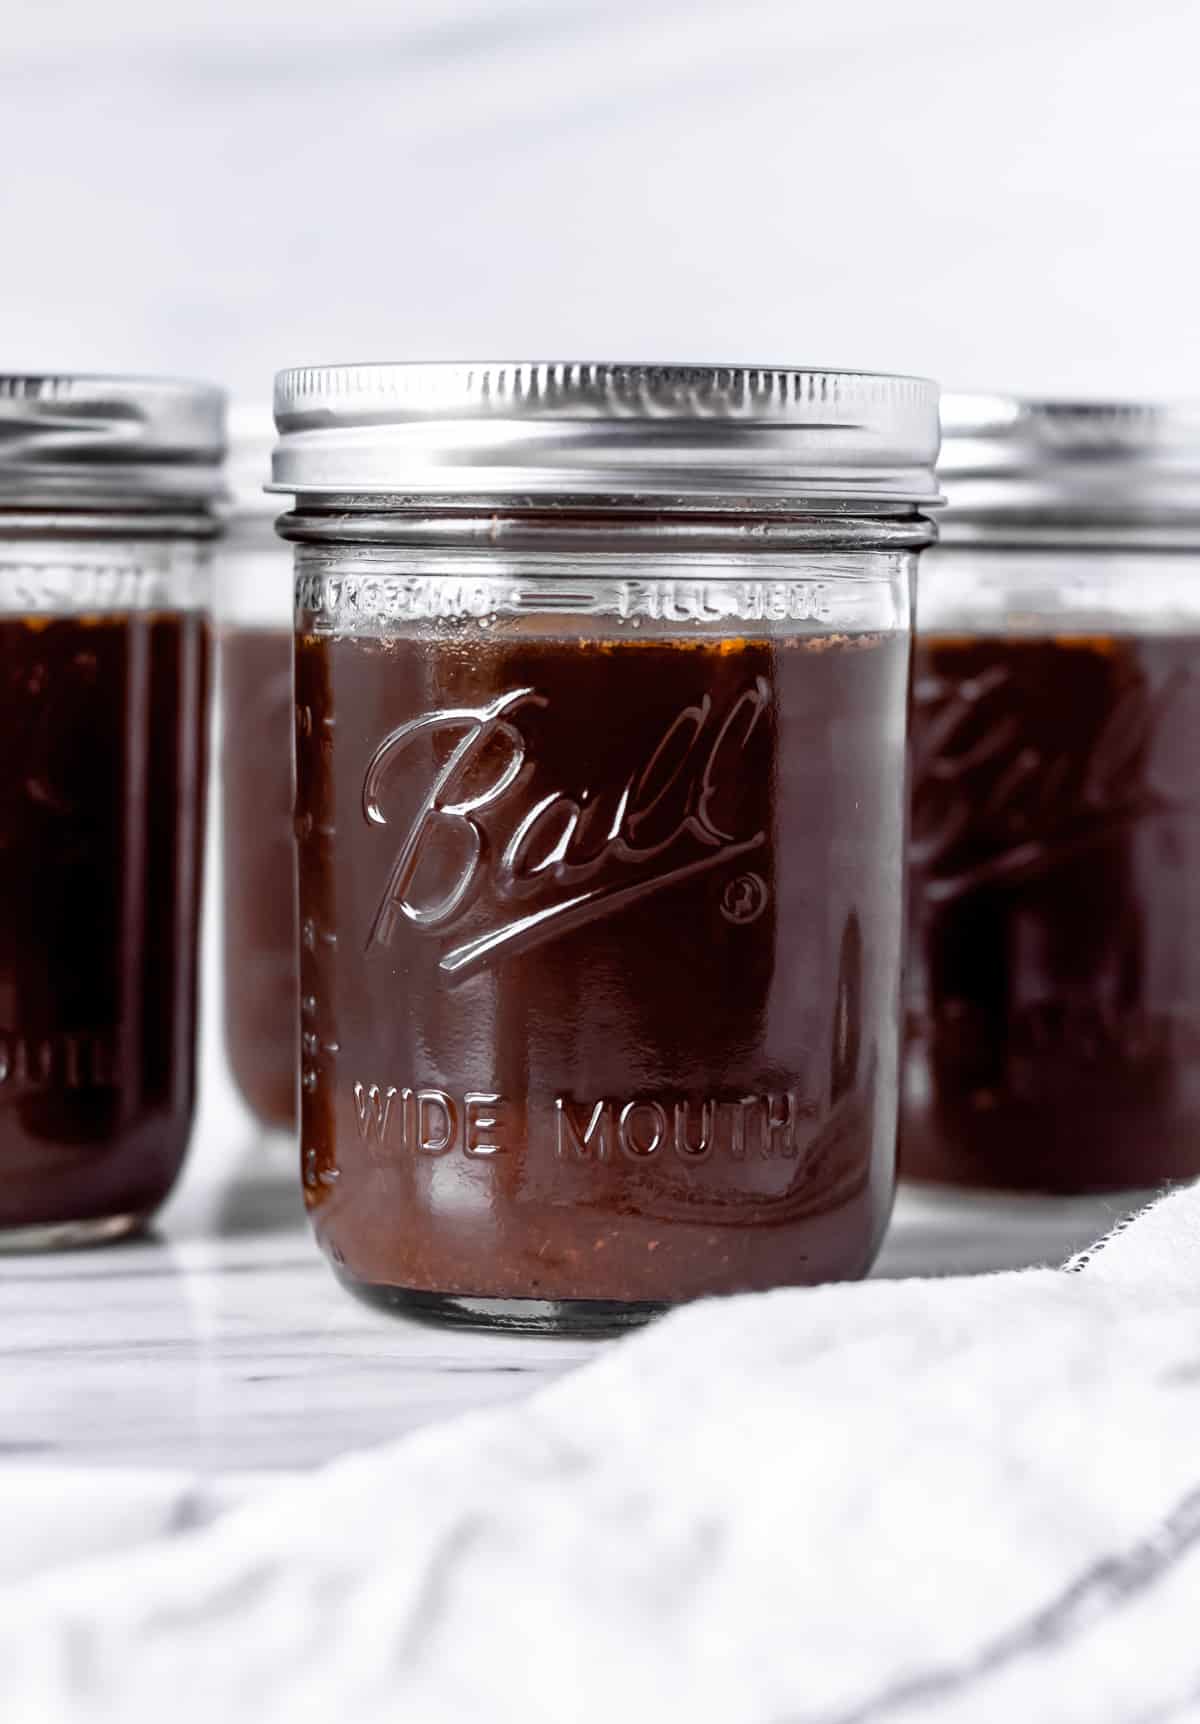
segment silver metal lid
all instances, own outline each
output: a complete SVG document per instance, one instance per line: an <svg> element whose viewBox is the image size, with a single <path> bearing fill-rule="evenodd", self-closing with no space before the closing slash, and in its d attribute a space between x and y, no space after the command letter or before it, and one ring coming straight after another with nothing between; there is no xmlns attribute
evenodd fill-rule
<svg viewBox="0 0 1200 1724"><path fill-rule="evenodd" d="M1144 532L1170 542L1192 543L1200 533L1200 402L1062 401L951 393L942 397L942 446L938 469L948 503L940 524L943 538L1039 537L1058 534L1099 540Z"/></svg>
<svg viewBox="0 0 1200 1724"><path fill-rule="evenodd" d="M217 387L177 380L57 374L0 375L0 504L6 507L175 510L204 508L221 497L221 461L224 453L223 394Z"/></svg>
<svg viewBox="0 0 1200 1724"><path fill-rule="evenodd" d="M705 510L751 507L817 513L895 513L936 502L937 387L928 380L853 372L762 367L657 365L575 362L483 362L355 365L287 370L276 379L274 489L307 497L418 499L458 503L495 500L565 503L632 502Z"/></svg>

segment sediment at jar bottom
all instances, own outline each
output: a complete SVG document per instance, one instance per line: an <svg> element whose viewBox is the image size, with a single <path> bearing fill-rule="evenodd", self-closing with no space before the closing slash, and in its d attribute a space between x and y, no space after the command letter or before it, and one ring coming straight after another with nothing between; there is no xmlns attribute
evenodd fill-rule
<svg viewBox="0 0 1200 1724"><path fill-rule="evenodd" d="M201 856L208 639L203 616L183 613L0 618L0 692L7 738L0 788L0 899L21 911L0 919L0 1234L148 1216L164 1200L181 1168L190 1132L195 1076L196 953Z"/></svg>
<svg viewBox="0 0 1200 1724"><path fill-rule="evenodd" d="M301 1138L306 1194L320 1240L343 1276L370 1287L480 1296L651 1303L864 1273L887 1221L894 1166L907 640L885 635L733 640L525 637L472 631L459 636L302 637L297 648L298 780L305 1053Z"/></svg>
<svg viewBox="0 0 1200 1724"><path fill-rule="evenodd" d="M293 1131L298 1116L299 1042L298 918L296 904L293 808L293 635L291 629L229 628L221 638L225 1024L227 1052L233 1076L246 1103L263 1124Z"/></svg>
<svg viewBox="0 0 1200 1724"><path fill-rule="evenodd" d="M1196 738L1200 733L1200 639L1180 635L1067 637L926 638L917 642L913 728L914 779L908 1041L902 1110L901 1171L908 1177L960 1185L1066 1194L1141 1187L1200 1174L1200 798L1195 781Z"/></svg>

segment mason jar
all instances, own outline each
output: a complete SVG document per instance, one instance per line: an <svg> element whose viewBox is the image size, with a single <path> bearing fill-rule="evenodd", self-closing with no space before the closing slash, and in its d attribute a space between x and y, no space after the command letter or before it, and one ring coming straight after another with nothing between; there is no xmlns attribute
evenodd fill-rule
<svg viewBox="0 0 1200 1724"><path fill-rule="evenodd" d="M277 379L275 485L298 499L280 530L296 544L296 698L302 1038L301 1145L304 1191L319 1241L345 1283L376 1302L461 1322L566 1330L629 1324L678 1299L864 1274L879 1244L892 1201L897 1103L910 584L934 489L936 388L922 380L815 371L572 364L385 365L291 371Z"/></svg>
<svg viewBox="0 0 1200 1724"><path fill-rule="evenodd" d="M0 1246L27 1248L110 1239L137 1226L161 1204L180 1171L190 1132L195 1081L197 939L206 747L208 546L215 528L223 441L221 393L208 387L171 381L59 375L0 377L0 689L6 738L0 780L0 898L8 908L0 923Z"/></svg>
<svg viewBox="0 0 1200 1724"><path fill-rule="evenodd" d="M236 404L230 412L227 473L230 505L218 559L217 604L221 647L220 755L224 1021L228 1066L244 1103L263 1127L294 1131L296 1123L299 1070L298 928L293 820L293 581L290 555L273 530L277 505L267 492L273 434L270 411L265 402L260 410Z"/></svg>
<svg viewBox="0 0 1200 1724"><path fill-rule="evenodd" d="M912 927L901 1170L915 1178L972 1187L1071 1194L1151 1186L1200 1174L1200 410L1179 406L950 397L944 402L942 475L948 499L940 546L922 564L913 714Z"/></svg>

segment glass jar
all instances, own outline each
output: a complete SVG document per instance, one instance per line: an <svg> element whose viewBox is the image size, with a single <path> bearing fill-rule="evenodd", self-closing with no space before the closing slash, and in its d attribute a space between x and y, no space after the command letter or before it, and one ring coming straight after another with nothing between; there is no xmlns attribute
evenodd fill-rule
<svg viewBox="0 0 1200 1724"><path fill-rule="evenodd" d="M230 415L229 481L232 504L219 554L217 590L221 653L221 796L225 1038L229 1067L244 1102L263 1126L295 1130L299 1071L298 938L293 817L293 581L290 555L273 530L276 505L265 490L270 477L271 421L269 411L235 406Z"/></svg>
<svg viewBox="0 0 1200 1724"><path fill-rule="evenodd" d="M206 387L175 382L69 376L0 377L0 694L5 714L0 898L10 908L0 931L0 1245L21 1248L93 1241L126 1233L155 1210L176 1180L189 1138L194 1093L197 941L206 747L208 542L215 530L223 436L221 394Z"/></svg>
<svg viewBox="0 0 1200 1724"><path fill-rule="evenodd" d="M931 531L920 509L933 495L937 391L922 381L827 373L586 365L370 367L285 373L277 383L277 488L298 494L281 530L297 543L297 827L300 857L303 1181L317 1236L345 1283L374 1301L461 1322L567 1330L628 1324L678 1299L865 1273L887 1224L894 1172L912 563Z"/></svg>
<svg viewBox="0 0 1200 1724"><path fill-rule="evenodd" d="M1182 408L950 398L944 404L942 474L949 499L941 546L922 563L914 682L911 944L901 1166L907 1176L968 1186L1068 1194L1141 1187L1200 1174L1200 540L1200 415Z"/></svg>

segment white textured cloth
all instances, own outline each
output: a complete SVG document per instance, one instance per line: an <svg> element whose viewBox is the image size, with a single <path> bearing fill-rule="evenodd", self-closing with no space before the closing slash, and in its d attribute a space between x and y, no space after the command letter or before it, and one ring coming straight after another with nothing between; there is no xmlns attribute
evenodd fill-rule
<svg viewBox="0 0 1200 1724"><path fill-rule="evenodd" d="M194 1530L0 1589L0 1713L7 1724L191 1724L441 1724L445 1720L545 1724L891 1724L1176 1724L1200 1718L1200 1187L1170 1195L1068 1267L971 1278L835 1286L712 1302L681 1311L519 1405L469 1417L339 1464Z"/></svg>

